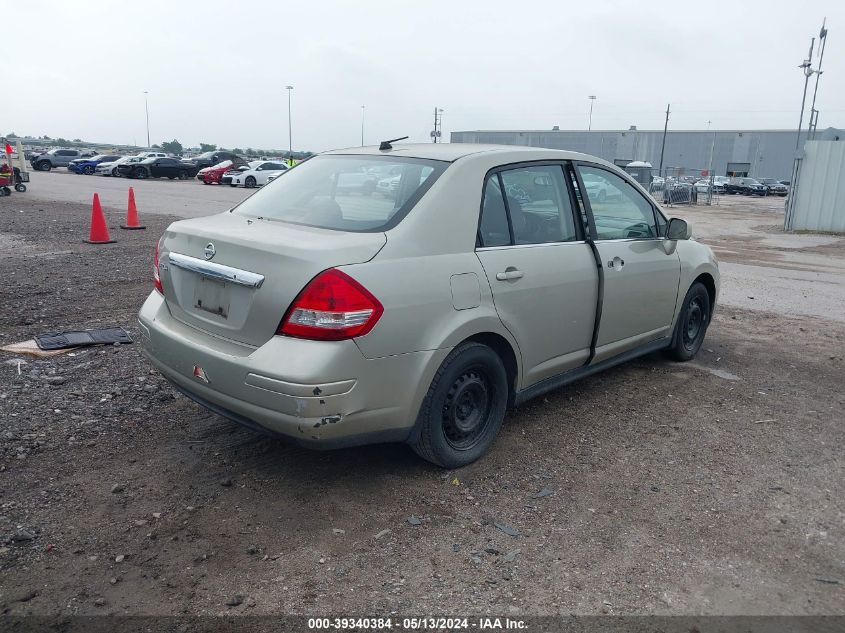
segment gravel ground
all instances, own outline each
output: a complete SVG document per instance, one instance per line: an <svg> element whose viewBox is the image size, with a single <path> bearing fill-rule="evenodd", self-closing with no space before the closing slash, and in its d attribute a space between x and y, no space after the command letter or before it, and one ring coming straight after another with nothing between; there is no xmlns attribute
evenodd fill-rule
<svg viewBox="0 0 845 633"><path fill-rule="evenodd" d="M404 614L845 614L845 459L843 453L845 322L723 307L718 310L699 359L682 365L652 355L561 390L509 413L501 436L490 456L460 471L445 472L420 461L404 446L379 446L332 452L312 452L252 434L204 410L174 392L149 366L137 345L88 349L40 361L0 352L0 609L6 614L277 614L281 613ZM135 313L151 287L152 250L169 217L145 217L148 231L120 232L118 213L108 216L117 245L84 245L90 207L12 196L0 208L0 345L59 329L121 325L137 336Z"/></svg>

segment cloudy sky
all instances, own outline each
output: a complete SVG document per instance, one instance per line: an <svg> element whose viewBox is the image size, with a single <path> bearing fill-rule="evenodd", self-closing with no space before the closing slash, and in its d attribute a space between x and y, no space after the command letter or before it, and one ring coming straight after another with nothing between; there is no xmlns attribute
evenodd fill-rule
<svg viewBox="0 0 845 633"><path fill-rule="evenodd" d="M798 68L825 15L830 32L819 92L820 127L845 127L845 2L805 0L678 2L593 0L589 2L472 0L305 0L301 2L258 0L145 0L138 2L38 0L2 3L7 20L3 42L14 63L7 71L0 107L0 131L107 142L145 143L144 90L148 91L152 143L175 138L187 146L207 142L229 147L288 147L286 84L292 84L293 149L321 150L360 144L361 105L365 105L365 142L406 135L417 141L427 141L435 105L443 109L444 138L451 130L544 128L586 129L590 95L596 95L593 129L661 128L667 102L673 104L670 126L678 129L727 128L795 128L804 80Z"/></svg>

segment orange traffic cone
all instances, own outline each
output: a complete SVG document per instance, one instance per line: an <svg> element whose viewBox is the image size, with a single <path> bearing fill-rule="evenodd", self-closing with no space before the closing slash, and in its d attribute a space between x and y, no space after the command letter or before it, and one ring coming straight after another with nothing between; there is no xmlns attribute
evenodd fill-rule
<svg viewBox="0 0 845 633"><path fill-rule="evenodd" d="M126 224L121 226L122 229L132 230L145 229L145 226L140 225L135 201L134 190L130 185L128 195L128 206Z"/></svg>
<svg viewBox="0 0 845 633"><path fill-rule="evenodd" d="M108 230L104 213L101 206L98 194L94 192L93 199L93 203L89 239L85 240L86 243L97 244L113 243L116 241L111 239Z"/></svg>

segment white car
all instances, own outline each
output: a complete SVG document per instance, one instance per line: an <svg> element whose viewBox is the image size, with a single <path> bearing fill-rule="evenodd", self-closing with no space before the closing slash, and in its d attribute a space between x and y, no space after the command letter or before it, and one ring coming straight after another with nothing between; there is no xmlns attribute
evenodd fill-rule
<svg viewBox="0 0 845 633"><path fill-rule="evenodd" d="M157 158L168 157L167 153L159 152L143 152L134 156L126 156L116 161L105 162L98 164L95 168L94 174L101 176L119 176L118 166L122 164L139 162L147 158Z"/></svg>
<svg viewBox="0 0 845 633"><path fill-rule="evenodd" d="M265 185L273 178L281 174L288 169L287 166L279 162L258 160L249 162L246 169L243 168L223 174L222 184L228 184L233 187L242 186L248 188L252 188Z"/></svg>

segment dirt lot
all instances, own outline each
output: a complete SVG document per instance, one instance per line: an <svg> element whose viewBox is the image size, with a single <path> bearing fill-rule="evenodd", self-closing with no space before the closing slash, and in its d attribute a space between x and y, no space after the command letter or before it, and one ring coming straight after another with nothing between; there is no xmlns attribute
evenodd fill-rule
<svg viewBox="0 0 845 633"><path fill-rule="evenodd" d="M0 611L11 614L413 613L538 614L656 613L667 614L845 614L845 405L845 323L840 316L803 316L767 306L764 283L748 308L720 305L699 359L680 365L652 355L570 387L509 413L500 439L489 457L461 471L444 472L422 462L403 446L380 446L334 452L312 452L254 435L200 408L169 388L144 360L138 345L90 349L41 361L0 353ZM170 218L146 216L147 231L120 232L118 245L83 245L90 207L12 196L0 209L0 345L48 331L116 324L137 335L135 312L151 288L152 247ZM687 213L775 228L780 220L770 208L743 212L736 204ZM791 253L760 239L741 240L759 267L776 268ZM748 262L722 229L703 232L733 262ZM845 255L842 242L819 246L829 269Z"/></svg>

